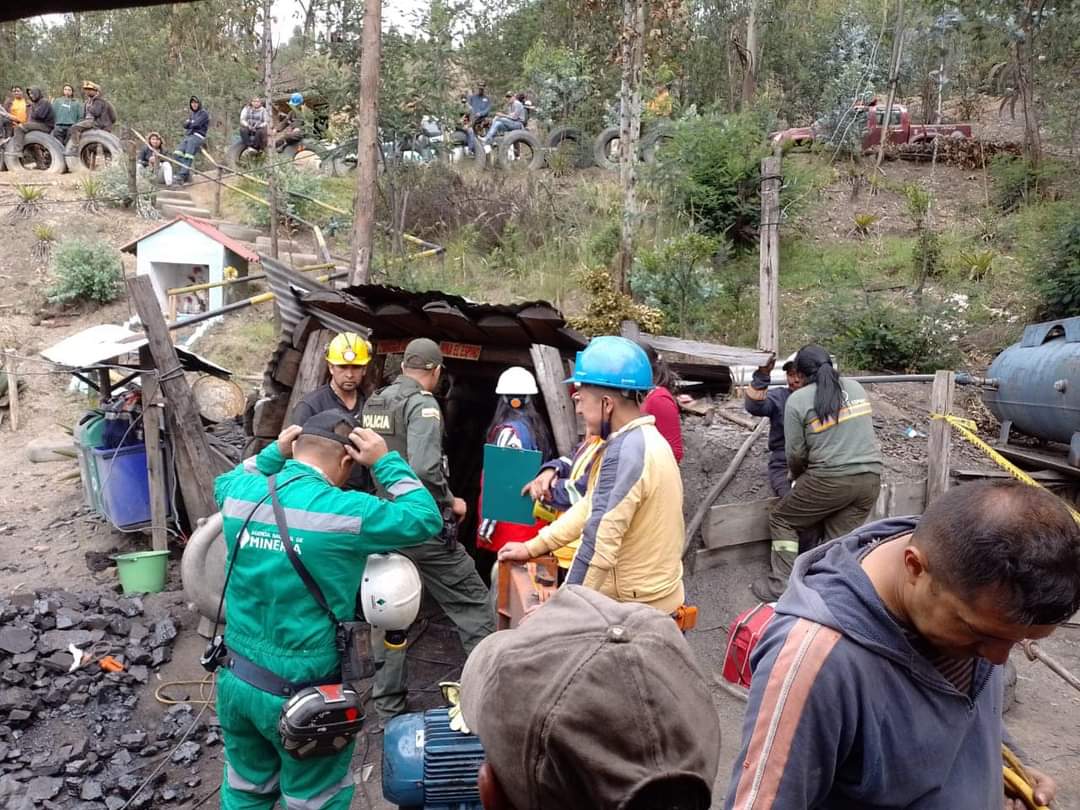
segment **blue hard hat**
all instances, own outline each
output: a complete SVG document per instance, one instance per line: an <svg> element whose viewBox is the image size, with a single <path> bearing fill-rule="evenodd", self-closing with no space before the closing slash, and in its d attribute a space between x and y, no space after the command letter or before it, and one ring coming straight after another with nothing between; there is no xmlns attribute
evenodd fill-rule
<svg viewBox="0 0 1080 810"><path fill-rule="evenodd" d="M289 100L289 103L291 106L298 107L302 106L304 102L304 98L302 94L298 92L292 94Z"/></svg>
<svg viewBox="0 0 1080 810"><path fill-rule="evenodd" d="M630 339L614 336L602 336L592 339L585 349L577 353L573 376L564 382L591 385L622 390L647 391L653 387L652 369L645 351Z"/></svg>

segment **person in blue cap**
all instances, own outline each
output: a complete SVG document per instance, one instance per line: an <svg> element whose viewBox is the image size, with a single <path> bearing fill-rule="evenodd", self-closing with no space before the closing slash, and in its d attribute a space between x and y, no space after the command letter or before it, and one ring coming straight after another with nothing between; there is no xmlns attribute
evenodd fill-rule
<svg viewBox="0 0 1080 810"><path fill-rule="evenodd" d="M522 543L509 543L499 551L499 560L524 561L581 540L565 582L592 588L618 601L643 603L671 615L684 603L682 552L684 532L682 479L670 445L655 427L654 417L641 414L641 403L653 384L651 365L643 349L631 340L606 335L592 340L586 349L578 353L573 376L566 382L575 384L576 411L583 417L588 433L604 440L599 463L594 464L585 497L532 539Z"/></svg>

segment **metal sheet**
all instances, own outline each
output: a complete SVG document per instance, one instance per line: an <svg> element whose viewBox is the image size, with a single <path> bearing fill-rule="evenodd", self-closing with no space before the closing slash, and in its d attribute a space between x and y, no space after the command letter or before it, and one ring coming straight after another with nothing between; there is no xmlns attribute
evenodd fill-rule
<svg viewBox="0 0 1080 810"><path fill-rule="evenodd" d="M41 356L57 365L74 370L86 369L135 352L149 343L145 336L118 325L100 324L80 331L41 351ZM230 376L233 372L177 345L176 350L184 371L200 371L224 377Z"/></svg>

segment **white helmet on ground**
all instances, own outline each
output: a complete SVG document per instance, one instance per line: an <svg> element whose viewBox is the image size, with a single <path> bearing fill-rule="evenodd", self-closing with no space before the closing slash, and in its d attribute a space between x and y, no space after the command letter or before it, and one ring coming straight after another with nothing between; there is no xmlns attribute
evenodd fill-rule
<svg viewBox="0 0 1080 810"><path fill-rule="evenodd" d="M368 554L361 586L361 603L365 619L374 627L385 631L406 630L415 620L419 611L422 595L422 584L420 574L412 561L399 554Z"/></svg>
<svg viewBox="0 0 1080 810"><path fill-rule="evenodd" d="M531 372L521 366L514 366L505 370L499 377L496 388L496 395L519 395L523 396L536 395L538 391L536 380Z"/></svg>

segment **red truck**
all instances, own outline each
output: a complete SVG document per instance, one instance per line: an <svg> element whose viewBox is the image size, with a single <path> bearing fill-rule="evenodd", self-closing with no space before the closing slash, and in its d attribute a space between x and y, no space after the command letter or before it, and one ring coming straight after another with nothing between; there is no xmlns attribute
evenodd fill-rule
<svg viewBox="0 0 1080 810"><path fill-rule="evenodd" d="M971 124L912 124L909 111L905 105L894 104L888 127L888 143L898 144L919 143L929 143L939 136L960 139L973 137ZM854 109L865 109L867 113L867 126L862 143L863 149L871 149L879 144L883 130L885 107L884 102L879 106L876 100L866 105L856 105ZM769 134L770 142L777 143L791 142L798 146L811 144L821 133L816 123L811 127L792 128Z"/></svg>

